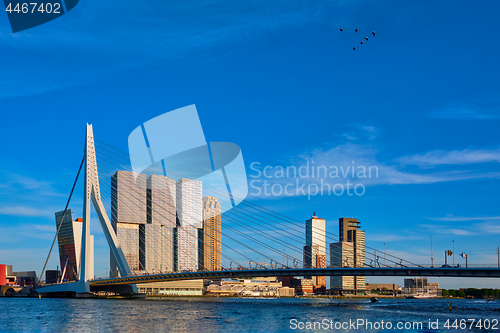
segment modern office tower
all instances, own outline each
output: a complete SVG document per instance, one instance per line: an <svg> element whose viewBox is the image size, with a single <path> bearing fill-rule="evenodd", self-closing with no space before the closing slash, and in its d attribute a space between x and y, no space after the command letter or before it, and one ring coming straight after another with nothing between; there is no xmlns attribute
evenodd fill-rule
<svg viewBox="0 0 500 333"><path fill-rule="evenodd" d="M310 220L306 220L306 244L304 247L304 268L326 268L326 253L325 249L326 245L326 235L325 220L317 217L314 213ZM312 277L315 285L319 286L320 285L326 287L326 277Z"/></svg>
<svg viewBox="0 0 500 333"><path fill-rule="evenodd" d="M64 215L64 211L59 212L55 212L56 224L57 229L62 222L58 235L58 241L61 269L64 281L75 281L79 280L81 252L81 247L83 224L83 219L79 218L73 221L73 215L72 211L68 209ZM90 250L90 257L89 270L90 268L89 276L93 277L94 273L93 250L94 252L94 236L90 234L89 244Z"/></svg>
<svg viewBox="0 0 500 333"><path fill-rule="evenodd" d="M64 215L64 211L59 212L55 212L56 224L57 229L62 222L58 235L58 241L61 270L62 270L66 267L63 280L68 281L76 281L79 279L80 263L80 257L82 233L82 222L73 221L73 213L69 208Z"/></svg>
<svg viewBox="0 0 500 333"><path fill-rule="evenodd" d="M351 256L351 249L349 245L344 242L339 242L335 243L331 243L330 245L331 267L349 267L349 259ZM330 276L330 287L333 291L337 291L342 294L353 294L355 289L354 284L354 276Z"/></svg>
<svg viewBox="0 0 500 333"><path fill-rule="evenodd" d="M347 240L349 230L357 230L360 228L358 219L348 218L342 217L344 218L339 218L339 241L342 242Z"/></svg>
<svg viewBox="0 0 500 333"><path fill-rule="evenodd" d="M206 196L202 198L203 210L203 225L198 235L199 239L199 269L207 271L217 271L221 270L221 208L217 198L210 196Z"/></svg>
<svg viewBox="0 0 500 333"><path fill-rule="evenodd" d="M177 181L176 186L177 225L174 237L175 247L174 266L177 271L183 271L188 270L190 271L197 270L199 262L198 251L198 229L202 227L202 220L203 216L202 205L202 182L200 181L182 178Z"/></svg>
<svg viewBox="0 0 500 333"><path fill-rule="evenodd" d="M146 176L143 174L136 174L126 171L117 171L111 178L111 222L116 233L117 239L127 261L131 271L136 274L146 269L140 265L140 239L144 240L144 234L140 235L140 231L145 232L144 226L147 221L147 213ZM111 269L110 276L114 277L118 276L118 271L113 256L110 254L110 265Z"/></svg>
<svg viewBox="0 0 500 333"><path fill-rule="evenodd" d="M140 239L140 259L141 264L148 273L165 272L173 271L174 246L173 241L173 231L176 226L176 187L175 180L159 175L153 175L148 176L146 184L147 188L147 224L141 226L144 237Z"/></svg>
<svg viewBox="0 0 500 333"><path fill-rule="evenodd" d="M343 218L339 218L339 242L330 244L330 253L332 266L345 267L365 267L365 232L359 229L361 224L357 219ZM332 290L337 291L343 294L365 294L365 277L361 276L332 276L330 279L330 286Z"/></svg>

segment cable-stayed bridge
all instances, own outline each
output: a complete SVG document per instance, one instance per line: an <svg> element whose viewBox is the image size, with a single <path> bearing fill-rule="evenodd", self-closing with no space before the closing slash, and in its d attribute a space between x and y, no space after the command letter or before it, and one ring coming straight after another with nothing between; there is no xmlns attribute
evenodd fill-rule
<svg viewBox="0 0 500 333"><path fill-rule="evenodd" d="M77 281L40 286L37 290L40 294L68 293L84 297L95 291L112 291L122 294L137 294L136 284L143 283L180 280L293 276L433 276L466 277L500 277L500 268L493 265L486 267L425 267L385 252L366 246L363 241L344 242L342 253L331 251L327 244L338 242L340 236L326 230L311 230L310 242L317 244L315 258L305 254L304 240L305 234L303 222L246 201L239 200L236 207L231 193L224 188L203 185L203 194L217 198L224 212L218 234L194 224L184 225L184 231L171 235L169 230L187 217L200 220L203 213L200 207L179 213L175 208L175 194L163 188L162 199L159 203L149 199L156 194L156 188L148 187L147 192L140 193L132 188L122 187L121 194L126 200L117 199L116 180L112 175L118 170L127 170L131 158L135 158L135 164L142 163L143 169L153 175L163 175L179 179L185 176L170 170L166 171L165 166L140 159L94 139L92 125L87 125L84 157L64 211L66 214L80 171L84 170L84 202L80 257L76 264L64 263L64 270L71 270L76 273ZM110 249L110 258L116 267L116 277L100 279L91 276L93 261L90 236L91 201ZM130 220L149 220L140 224L127 223L125 231L138 235L134 246L118 239L117 213L116 206L118 201ZM208 270L199 259L206 255L206 247L200 246L199 238L213 245L216 256L215 262ZM60 223L41 276L44 272L62 223ZM172 260L174 254L170 250L176 241L176 265ZM156 224L154 216L165 224ZM136 177L134 181L147 181ZM171 227L162 229L169 222ZM99 149L99 161L95 150Z"/></svg>
<svg viewBox="0 0 500 333"><path fill-rule="evenodd" d="M89 285L97 287L100 286L119 285L135 283L143 283L197 279L245 278L260 277L289 276L399 276L407 276L460 277L500 277L500 269L496 268L444 268L418 267L414 268L396 267L386 267L382 268L370 267L356 268L342 267L328 268L299 268L277 269L245 269L241 270L186 272L134 276L119 278L91 280Z"/></svg>

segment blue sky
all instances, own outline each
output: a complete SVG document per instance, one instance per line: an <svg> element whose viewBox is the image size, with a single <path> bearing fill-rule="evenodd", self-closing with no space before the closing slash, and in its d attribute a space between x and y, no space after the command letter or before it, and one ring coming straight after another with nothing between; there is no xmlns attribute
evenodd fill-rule
<svg viewBox="0 0 500 333"><path fill-rule="evenodd" d="M433 236L435 263L443 264L443 252L455 244L456 253L468 252L470 264L495 263L500 229L498 203L500 148L497 129L500 121L498 18L499 2L433 1L416 2L386 1L265 1L235 2L211 0L169 3L153 0L139 2L82 0L70 13L44 25L12 35L6 14L0 14L0 110L2 117L0 168L0 231L4 236L0 245L0 261L13 264L15 270L41 270L54 230L53 211L62 210L82 156L85 124L92 122L97 139L127 151L127 137L134 128L159 114L195 103L208 141L232 141L241 147L249 175L253 161L265 166L301 166L309 161L328 166L367 165L379 167L379 178L363 180L367 192L362 196L248 196L251 201L299 220L307 220L313 211L327 220L328 231L336 233L339 214L359 218L367 236L367 244L404 257L420 263L430 264L430 236ZM483 286L500 287L496 280L436 279L446 287ZM96 261L96 272L106 265L104 256ZM76 195L73 209L78 216L82 215L75 207L82 196ZM370 35L369 41L360 46L359 41Z"/></svg>

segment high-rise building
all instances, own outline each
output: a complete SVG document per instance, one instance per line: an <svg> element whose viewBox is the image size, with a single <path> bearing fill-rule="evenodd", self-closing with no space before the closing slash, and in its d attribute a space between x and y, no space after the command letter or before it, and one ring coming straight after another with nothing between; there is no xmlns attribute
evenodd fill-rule
<svg viewBox="0 0 500 333"><path fill-rule="evenodd" d="M210 196L205 196L202 201L203 207L203 225L199 233L199 269L207 271L217 271L221 270L221 209L220 204L217 198Z"/></svg>
<svg viewBox="0 0 500 333"><path fill-rule="evenodd" d="M365 267L365 232L360 229L360 223L357 219L347 218L339 218L339 242L330 244L330 253L332 266L343 267ZM330 286L332 290L344 294L365 294L365 276L330 276Z"/></svg>
<svg viewBox="0 0 500 333"><path fill-rule="evenodd" d="M140 233L144 235L144 240L140 242L141 244L140 258L145 270L150 273L159 272L168 272L174 270L173 260L174 256L174 252L173 233L176 226L176 187L175 180L159 175L152 174L147 179L147 224L143 225L144 231Z"/></svg>
<svg viewBox="0 0 500 333"><path fill-rule="evenodd" d="M145 270L144 261L141 266L140 255L140 242L145 242L145 228L144 226L147 222L147 213L146 176L143 174L136 174L126 171L117 171L111 178L111 223L116 233L117 239L132 272L137 274L141 271ZM113 256L110 255L110 265L111 269L110 276L113 277L118 276L118 271Z"/></svg>
<svg viewBox="0 0 500 333"><path fill-rule="evenodd" d="M326 231L325 220L314 215L308 220L306 220L306 244L304 247L304 268L326 268ZM323 276L316 276L311 278L314 280L314 285L326 287L326 278Z"/></svg>
<svg viewBox="0 0 500 333"><path fill-rule="evenodd" d="M198 229L202 227L203 212L202 209L202 182L200 181L183 178L177 180L176 188L177 227L174 232L174 245L175 249L174 260L174 266L177 271L183 271L188 270L190 271L197 270L199 262L198 251Z"/></svg>
<svg viewBox="0 0 500 333"><path fill-rule="evenodd" d="M75 281L79 280L81 252L81 247L83 224L83 219L79 218L73 221L73 213L69 208L64 215L64 211L59 212L55 212L56 224L57 229L62 222L58 235L58 242L61 270L65 276L61 278L65 281ZM89 244L90 257L93 258L94 240L93 235L90 235ZM94 264L92 260L89 264L89 276L93 277L94 273Z"/></svg>
<svg viewBox="0 0 500 333"><path fill-rule="evenodd" d="M63 278L66 281L76 281L79 279L80 261L81 242L82 236L82 222L73 221L73 213L69 208L66 212L62 211L55 213L56 224L56 228L59 228L58 239L58 243L61 269L67 268ZM62 222L62 225L59 227Z"/></svg>

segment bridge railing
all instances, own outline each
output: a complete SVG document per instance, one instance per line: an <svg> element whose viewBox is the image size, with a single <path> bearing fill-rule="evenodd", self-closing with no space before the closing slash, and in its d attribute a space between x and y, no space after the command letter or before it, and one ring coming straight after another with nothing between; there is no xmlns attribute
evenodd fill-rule
<svg viewBox="0 0 500 333"><path fill-rule="evenodd" d="M379 267L371 267L374 268L378 268L382 269L385 268L389 269L394 268L399 268L403 267L408 268L433 268L437 269L448 268L452 269L455 268L500 268L497 264L470 264L466 266L461 264L449 265L437 265L421 264L414 267L388 265L384 266L382 265ZM302 269L305 268L301 266L291 267L278 267L268 268L263 266L261 267L243 267L239 267L231 268L222 268L221 271L263 270L276 269ZM166 272L148 272L144 271L137 274L132 275L127 277L145 276L166 274L185 273L210 272L205 270L187 270L183 271L177 272L172 271ZM356 267L329 265L323 268L363 268L358 266ZM110 278L108 277L102 277L100 278L94 278L93 281L101 280L105 280ZM364 268L370 268L367 264Z"/></svg>

